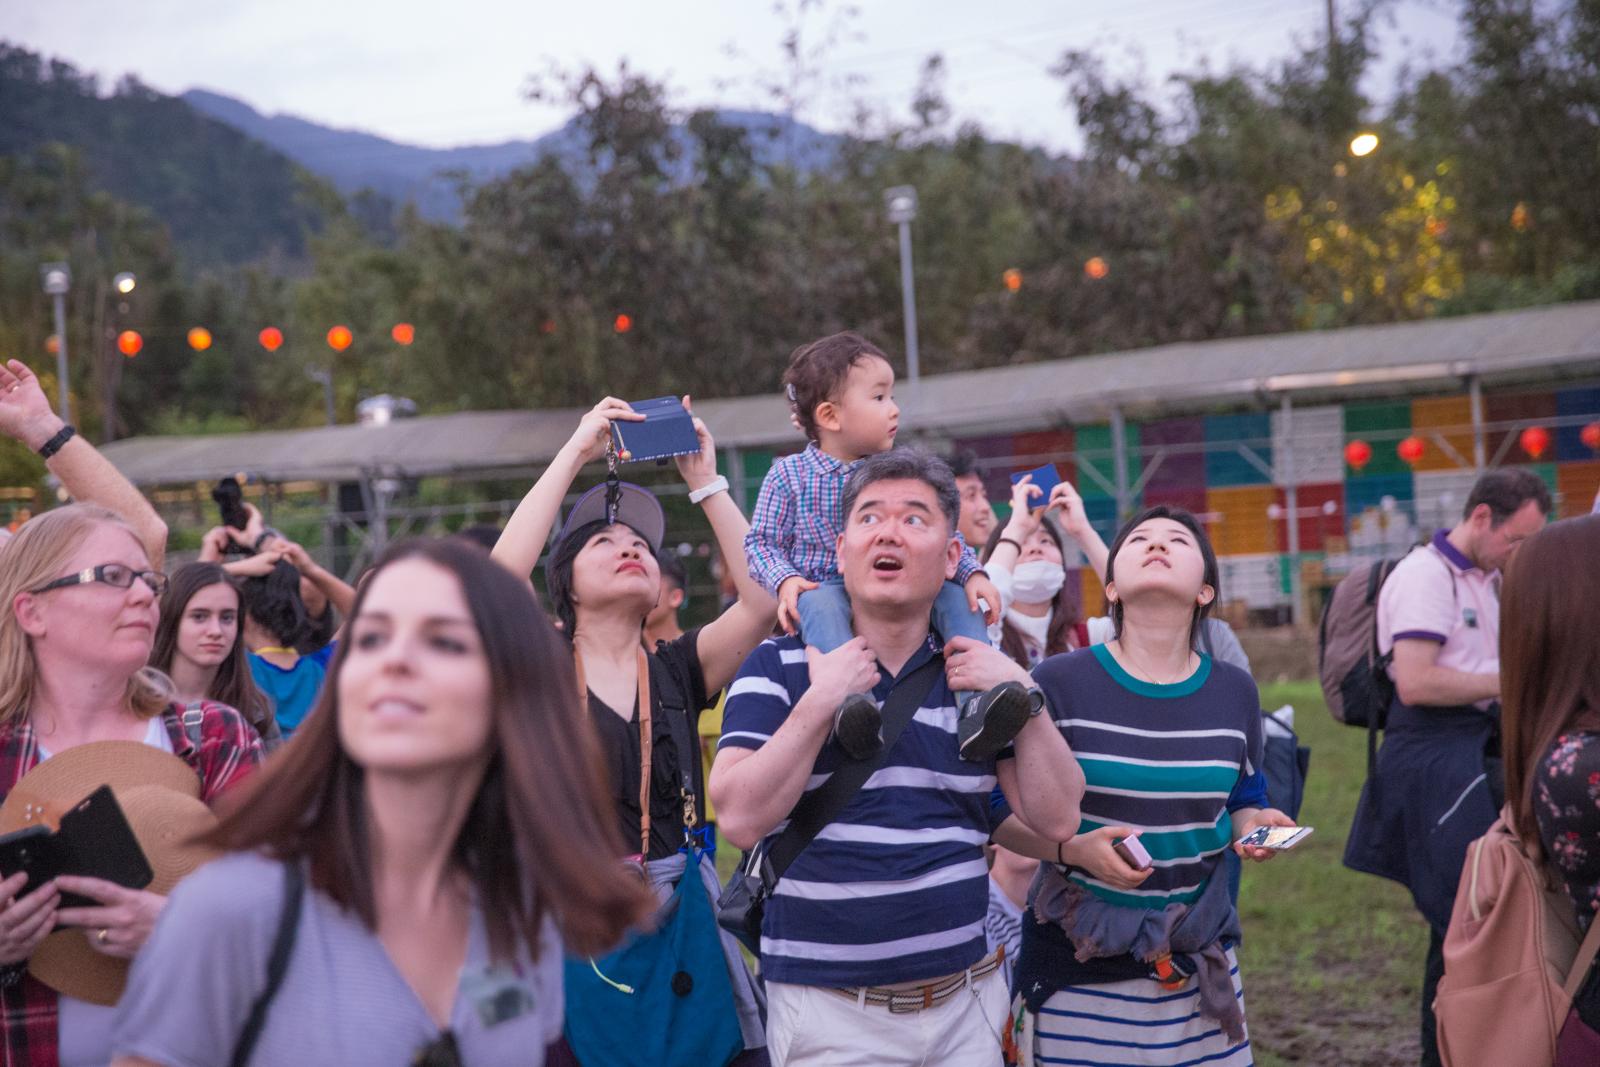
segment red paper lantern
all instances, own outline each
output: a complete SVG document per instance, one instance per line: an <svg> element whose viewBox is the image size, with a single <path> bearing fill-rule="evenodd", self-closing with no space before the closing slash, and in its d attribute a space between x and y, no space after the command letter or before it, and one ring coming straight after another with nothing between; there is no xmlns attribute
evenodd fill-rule
<svg viewBox="0 0 1600 1067"><path fill-rule="evenodd" d="M1535 459L1539 459L1548 448L1550 441L1550 433L1542 427L1534 426L1524 430L1519 437L1519 442L1524 452Z"/></svg>
<svg viewBox="0 0 1600 1067"><path fill-rule="evenodd" d="M1008 291L1014 292L1018 291L1022 287L1023 279L1021 271L1015 268L1010 268L1003 272L1002 276L1004 285Z"/></svg>
<svg viewBox="0 0 1600 1067"><path fill-rule="evenodd" d="M52 334L47 337L45 344L45 351L52 356L58 354L60 342L58 335Z"/></svg>
<svg viewBox="0 0 1600 1067"><path fill-rule="evenodd" d="M414 337L414 326L409 323L401 322L392 327L391 334L393 340L400 345L409 345L413 343Z"/></svg>
<svg viewBox="0 0 1600 1067"><path fill-rule="evenodd" d="M189 330L187 334L187 342L194 351L204 351L210 348L214 339L207 328L197 326Z"/></svg>
<svg viewBox="0 0 1600 1067"><path fill-rule="evenodd" d="M141 351L143 344L142 336L137 332L132 330L125 330L118 334L117 341L117 347L122 354L130 358L134 357Z"/></svg>
<svg viewBox="0 0 1600 1067"><path fill-rule="evenodd" d="M614 322L614 329L616 333L621 334L627 333L631 330L633 323L632 317L624 313L616 316Z"/></svg>
<svg viewBox="0 0 1600 1067"><path fill-rule="evenodd" d="M282 331L275 327L267 327L260 331L258 338L260 345L269 352L275 352L282 346L284 339Z"/></svg>
<svg viewBox="0 0 1600 1067"><path fill-rule="evenodd" d="M1109 272L1109 267L1107 262L1103 257L1095 256L1086 261L1084 265L1084 272L1087 277L1093 280L1099 280L1105 278Z"/></svg>
<svg viewBox="0 0 1600 1067"><path fill-rule="evenodd" d="M347 349L353 342L353 334L347 326L337 325L328 330L327 339L328 345L337 352L341 352Z"/></svg>
<svg viewBox="0 0 1600 1067"><path fill-rule="evenodd" d="M1372 450L1369 444L1361 440L1354 440L1345 445L1344 454L1346 462L1353 468L1358 471L1362 470L1372 457Z"/></svg>
<svg viewBox="0 0 1600 1067"><path fill-rule="evenodd" d="M1423 456L1426 448L1425 443L1421 438L1414 435L1406 438L1399 442L1396 449L1398 456L1408 464L1415 465Z"/></svg>
<svg viewBox="0 0 1600 1067"><path fill-rule="evenodd" d="M1585 446L1595 451L1600 451L1600 420L1584 426L1580 432L1580 439Z"/></svg>

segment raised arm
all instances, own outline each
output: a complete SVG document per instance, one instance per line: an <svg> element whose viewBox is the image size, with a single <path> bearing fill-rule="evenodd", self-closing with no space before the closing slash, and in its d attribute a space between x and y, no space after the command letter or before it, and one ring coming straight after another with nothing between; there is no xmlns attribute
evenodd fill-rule
<svg viewBox="0 0 1600 1067"><path fill-rule="evenodd" d="M582 418L572 437L561 449L513 513L492 552L493 558L522 579L529 579L558 518L562 501L581 468L605 454L605 446L613 418L639 422L642 418L626 402L607 396Z"/></svg>
<svg viewBox="0 0 1600 1067"><path fill-rule="evenodd" d="M701 629L696 647L707 691L713 693L727 685L750 652L772 632L776 611L776 600L750 575L748 567L730 564L738 599L724 613ZM722 487L699 501L725 560L742 560L744 541L751 527L727 491L725 481L718 483L715 442L702 420L695 418L694 425L701 447L698 455L677 457L678 468L692 494L712 485L721 483ZM690 396L683 397L686 409L690 407Z"/></svg>
<svg viewBox="0 0 1600 1067"><path fill-rule="evenodd" d="M168 528L145 497L80 434L72 436L45 464L75 501L100 505L120 515L134 530L147 553L152 569L161 570L167 545ZM0 370L0 431L36 452L60 432L66 423L52 411L34 373L19 360L9 360Z"/></svg>
<svg viewBox="0 0 1600 1067"><path fill-rule="evenodd" d="M340 619L349 620L356 596L354 588L318 563L303 546L280 537L269 540L266 547L269 551L276 549L300 571L301 576L309 581L339 613ZM320 616L321 612L313 613Z"/></svg>
<svg viewBox="0 0 1600 1067"><path fill-rule="evenodd" d="M1089 565L1104 583L1109 552L1107 545L1088 520L1082 498L1069 482L1061 481L1052 491L1046 510L1057 509L1063 530L1076 541L1085 554Z"/></svg>

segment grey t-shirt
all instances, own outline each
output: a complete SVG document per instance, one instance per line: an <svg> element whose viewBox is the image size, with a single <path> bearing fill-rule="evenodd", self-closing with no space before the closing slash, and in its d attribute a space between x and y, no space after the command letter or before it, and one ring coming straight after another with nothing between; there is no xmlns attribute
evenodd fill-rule
<svg viewBox="0 0 1600 1067"><path fill-rule="evenodd" d="M113 1045L116 1056L137 1056L167 1067L215 1067L229 1063L250 1008L261 991L283 901L283 866L256 854L232 854L206 865L176 887L151 937L137 957L117 1012ZM441 1033L374 935L354 916L308 886L302 903L297 938L283 983L273 1001L250 1064L303 1067L389 1067L406 1064ZM541 1067L545 1048L560 1036L563 1018L561 942L548 918L541 932L539 961L491 970L486 932L480 911L472 910L468 951L450 1021L465 1064L475 1067Z"/></svg>

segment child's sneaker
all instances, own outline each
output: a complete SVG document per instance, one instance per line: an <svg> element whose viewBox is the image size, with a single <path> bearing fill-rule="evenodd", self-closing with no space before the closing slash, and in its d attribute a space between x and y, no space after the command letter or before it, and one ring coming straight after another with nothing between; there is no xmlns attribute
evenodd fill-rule
<svg viewBox="0 0 1600 1067"><path fill-rule="evenodd" d="M1029 719L1042 708L1044 699L1041 691L1014 681L1001 684L969 700L963 708L958 724L959 753L962 759L972 762L984 762L994 759L1016 736Z"/></svg>
<svg viewBox="0 0 1600 1067"><path fill-rule="evenodd" d="M857 760L870 759L878 754L883 746L881 711L871 697L862 693L852 693L842 701L834 716L834 735L849 756Z"/></svg>

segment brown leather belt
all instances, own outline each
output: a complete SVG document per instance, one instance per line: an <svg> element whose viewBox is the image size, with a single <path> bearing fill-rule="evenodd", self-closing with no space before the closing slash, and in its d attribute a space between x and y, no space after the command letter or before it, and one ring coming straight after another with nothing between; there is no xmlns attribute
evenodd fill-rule
<svg viewBox="0 0 1600 1067"><path fill-rule="evenodd" d="M1002 946L993 954L988 956L967 970L916 987L900 989L866 987L864 1003L883 1006L893 1013L912 1013L928 1009L945 1000L970 984L997 971L1002 965L1006 949ZM861 987L822 987L851 1000L859 1001L863 1000Z"/></svg>

